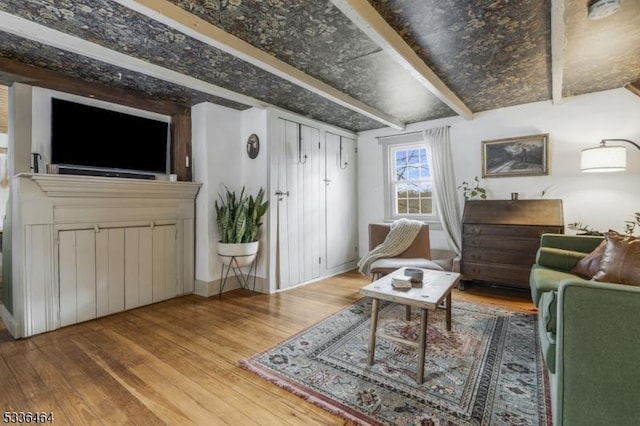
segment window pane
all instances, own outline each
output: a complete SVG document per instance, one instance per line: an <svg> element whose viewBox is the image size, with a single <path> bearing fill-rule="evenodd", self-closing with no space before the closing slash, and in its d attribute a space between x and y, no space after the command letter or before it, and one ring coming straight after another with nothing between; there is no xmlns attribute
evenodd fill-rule
<svg viewBox="0 0 640 426"><path fill-rule="evenodd" d="M421 178L420 173L420 168L419 168L415 166L409 166L408 172L407 176L408 180L417 180Z"/></svg>
<svg viewBox="0 0 640 426"><path fill-rule="evenodd" d="M432 202L432 198L422 198L420 201L421 208L421 213L425 214L429 214L433 212Z"/></svg>
<svg viewBox="0 0 640 426"><path fill-rule="evenodd" d="M407 200L405 199L399 199L397 202L397 213L400 214L406 214L407 212Z"/></svg>
<svg viewBox="0 0 640 426"><path fill-rule="evenodd" d="M420 150L416 149L415 149L408 151L408 163L411 164L416 164L420 163Z"/></svg>
<svg viewBox="0 0 640 426"><path fill-rule="evenodd" d="M427 154L426 149L421 149L420 152L420 162L424 164L428 163L427 162Z"/></svg>
<svg viewBox="0 0 640 426"><path fill-rule="evenodd" d="M422 164L420 168L420 177L424 179L426 178L430 178L430 170L428 164Z"/></svg>
<svg viewBox="0 0 640 426"><path fill-rule="evenodd" d="M411 214L419 214L421 213L420 208L420 200L418 199L410 198L408 201L408 213Z"/></svg>
<svg viewBox="0 0 640 426"><path fill-rule="evenodd" d="M417 186L417 190L420 192L420 196L424 198L424 197L428 197L431 198L432 196L432 186L429 184L419 184L421 185Z"/></svg>
<svg viewBox="0 0 640 426"><path fill-rule="evenodd" d="M408 194L407 193L411 185L405 184L398 184L396 188L396 198L407 198Z"/></svg>

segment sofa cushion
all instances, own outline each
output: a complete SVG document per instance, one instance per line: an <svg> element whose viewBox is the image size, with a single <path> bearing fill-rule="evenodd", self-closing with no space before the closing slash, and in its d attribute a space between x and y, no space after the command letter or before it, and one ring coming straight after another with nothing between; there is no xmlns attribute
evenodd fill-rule
<svg viewBox="0 0 640 426"><path fill-rule="evenodd" d="M640 238L636 238L628 236L624 236L614 233L605 233L606 245L600 264L600 271L592 278L597 281L640 286Z"/></svg>
<svg viewBox="0 0 640 426"><path fill-rule="evenodd" d="M541 247L538 252L536 262L538 265L553 269L556 269L568 272L572 270L576 265L581 260L586 256L586 252L575 251L550 247Z"/></svg>
<svg viewBox="0 0 640 426"><path fill-rule="evenodd" d="M552 375L556 370L555 368L556 364L556 338L555 334L547 331L541 316L538 316L538 333L541 345L541 351L547 367Z"/></svg>
<svg viewBox="0 0 640 426"><path fill-rule="evenodd" d="M538 315L542 316L542 319L545 330L555 335L556 331L557 305L557 293L554 291L549 291L542 294L539 304L539 310Z"/></svg>
<svg viewBox="0 0 640 426"><path fill-rule="evenodd" d="M600 269L600 263L606 247L606 240L603 240L601 244L595 249L593 251L582 258L571 271L573 273L583 278L587 279L591 279Z"/></svg>
<svg viewBox="0 0 640 426"><path fill-rule="evenodd" d="M561 281L567 279L574 279L578 278L577 276L568 272L556 270L536 265L534 265L531 270L530 279L530 283L532 299L535 305L539 307L539 301L542 294L548 291L557 291Z"/></svg>

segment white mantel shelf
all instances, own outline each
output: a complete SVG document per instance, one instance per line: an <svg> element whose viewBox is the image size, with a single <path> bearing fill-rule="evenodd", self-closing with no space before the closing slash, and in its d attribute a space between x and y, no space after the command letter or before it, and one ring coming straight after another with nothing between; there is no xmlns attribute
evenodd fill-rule
<svg viewBox="0 0 640 426"><path fill-rule="evenodd" d="M153 198L194 199L201 185L193 182L179 182L152 180L70 175L46 174L35 174L27 173L18 175L18 177L27 177L34 181L43 192L49 197L134 198Z"/></svg>

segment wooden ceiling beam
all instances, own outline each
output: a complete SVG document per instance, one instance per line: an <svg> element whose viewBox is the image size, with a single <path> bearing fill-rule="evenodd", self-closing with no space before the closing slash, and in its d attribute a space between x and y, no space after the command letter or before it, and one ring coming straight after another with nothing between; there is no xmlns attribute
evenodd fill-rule
<svg viewBox="0 0 640 426"><path fill-rule="evenodd" d="M166 115L171 115L184 112L190 109L190 105L182 105L178 103L142 96L137 92L97 83L88 82L56 72L24 64L18 61L0 57L0 80L9 85L14 82L24 83L30 85L96 99Z"/></svg>
<svg viewBox="0 0 640 426"><path fill-rule="evenodd" d="M626 90L627 89L633 93L639 96L640 96L640 80L639 80L630 83L625 86Z"/></svg>
<svg viewBox="0 0 640 426"><path fill-rule="evenodd" d="M566 42L566 0L552 0L551 13L551 56L552 100L553 104L560 104L562 100L563 74L564 68L564 57Z"/></svg>
<svg viewBox="0 0 640 426"><path fill-rule="evenodd" d="M406 70L434 95L458 114L468 119L473 119L473 113L463 102L433 71L385 20L367 0L330 0L337 7L362 31L387 53L395 61Z"/></svg>
<svg viewBox="0 0 640 426"><path fill-rule="evenodd" d="M164 0L113 0L120 4L209 45L230 54L266 71L342 106L391 127L401 130L405 128L405 123L394 117L378 110L352 97L261 50L233 35L173 4Z"/></svg>

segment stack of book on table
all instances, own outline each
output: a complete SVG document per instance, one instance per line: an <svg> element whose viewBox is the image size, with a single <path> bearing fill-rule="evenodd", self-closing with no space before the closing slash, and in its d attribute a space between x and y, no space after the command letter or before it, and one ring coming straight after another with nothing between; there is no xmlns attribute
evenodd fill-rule
<svg viewBox="0 0 640 426"><path fill-rule="evenodd" d="M400 275L392 277L392 286L396 289L408 289L412 288L411 277L403 275Z"/></svg>

